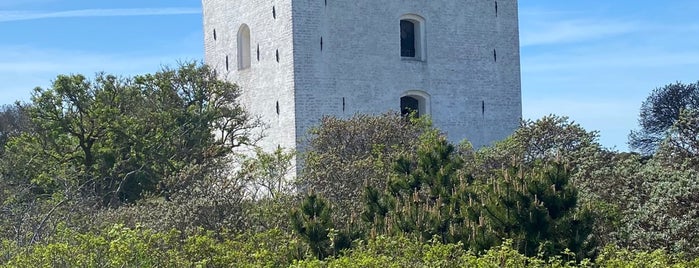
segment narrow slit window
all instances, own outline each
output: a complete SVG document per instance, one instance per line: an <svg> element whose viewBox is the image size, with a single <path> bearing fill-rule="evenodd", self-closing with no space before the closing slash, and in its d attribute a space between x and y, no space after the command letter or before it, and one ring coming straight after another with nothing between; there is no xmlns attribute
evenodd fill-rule
<svg viewBox="0 0 699 268"><path fill-rule="evenodd" d="M251 59L250 30L247 25L243 24L240 28L238 32L237 48L238 50L238 68L240 70L249 68L251 64Z"/></svg>

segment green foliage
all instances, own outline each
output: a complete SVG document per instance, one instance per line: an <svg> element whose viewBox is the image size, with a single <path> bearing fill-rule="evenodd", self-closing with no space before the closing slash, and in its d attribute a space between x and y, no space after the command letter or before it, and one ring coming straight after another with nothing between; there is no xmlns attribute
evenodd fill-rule
<svg viewBox="0 0 699 268"><path fill-rule="evenodd" d="M635 191L638 197L638 201L629 207L623 214L623 220L624 224L621 229L626 232L626 239L618 244L628 246L632 248L646 250L663 249L673 253L683 253L692 257L699 256L699 235L696 231L699 227L699 180L699 172L691 169L685 170L675 170L662 166L657 163L652 162L645 165L640 171L641 177L645 178L642 190Z"/></svg>
<svg viewBox="0 0 699 268"><path fill-rule="evenodd" d="M650 121L678 117L666 128L645 129L637 137L658 138L656 154L617 153L600 147L596 132L589 132L564 117L550 116L534 121L524 121L511 137L491 147L474 150L465 142L457 148L424 119L388 114L377 116L358 115L348 120L327 117L312 131L298 184L289 175L295 153L280 149L239 158L231 152L238 147L254 144L253 129L260 124L237 105L238 87L221 81L206 67L188 63L177 69L124 79L100 73L93 81L79 75L59 76L50 89L36 89L31 104L0 110L0 251L0 264L12 267L94 266L107 267L228 267L232 266L363 267L391 266L454 267L556 267L699 266L699 260L684 262L699 255L699 198L698 194L699 115L694 98L676 98L695 92L678 84L643 103ZM654 114L657 107L665 107L671 114ZM229 163L240 161L240 169L232 169ZM314 193L301 202L301 194Z"/></svg>
<svg viewBox="0 0 699 268"><path fill-rule="evenodd" d="M600 267L697 267L699 264L699 258L692 261L685 261L677 255L668 254L668 253L662 250L656 250L651 252L645 251L634 251L626 249L622 249L612 246L608 246L607 245L596 260L596 264Z"/></svg>
<svg viewBox="0 0 699 268"><path fill-rule="evenodd" d="M654 90L642 104L640 111L639 120L640 130L632 131L629 137L629 144L631 148L636 150L645 155L650 155L654 153L665 138L668 130L672 127L679 118L683 110L694 110L699 109L699 82L686 84L676 82Z"/></svg>
<svg viewBox="0 0 699 268"><path fill-rule="evenodd" d="M333 227L331 216L331 210L327 202L316 194L310 194L304 200L299 208L292 211L291 216L291 224L293 228L308 244L314 256L318 256L318 259L323 259L331 254L334 254L345 248L349 247L349 241L347 241L348 234L336 231Z"/></svg>
<svg viewBox="0 0 699 268"><path fill-rule="evenodd" d="M371 226L372 231L385 234L406 233L413 233L424 240L428 240L437 235L450 242L460 241L462 237L454 234L454 227L464 221L459 217L460 204L458 198L460 191L465 189L463 178L459 176L460 161L455 154L455 148L446 141L445 137L440 135L435 131L429 131L422 136L415 159L399 158L394 165L395 173L389 182L385 193L381 196L375 188L369 186L365 195L366 208L361 217Z"/></svg>
<svg viewBox="0 0 699 268"><path fill-rule="evenodd" d="M589 235L594 224L590 213L580 208L577 203L577 191L569 182L570 174L560 165L554 165L550 167L545 166L529 172L515 169L511 169L504 173L502 177L495 177L475 187L480 188L470 203L476 203L469 206L468 211L469 218L474 222L473 229L474 234L478 234L485 238L476 238L476 249L481 250L487 249L494 245L502 239L512 239L516 249L528 256L533 256L539 254L546 257L553 257L567 248L579 258L590 257ZM489 240L491 244L480 242Z"/></svg>
<svg viewBox="0 0 699 268"><path fill-rule="evenodd" d="M234 264L245 266L287 266L295 259L303 256L298 255L302 248L297 240L284 234L278 230L272 230L262 233L233 236L228 235L218 239L209 232L204 232L184 237L178 231L158 232L142 228L127 228L118 224L95 233L77 233L61 227L55 237L47 243L25 248L13 247L3 247L0 252L4 258L0 259L0 264L9 267L229 267ZM5 246L12 242L3 241Z"/></svg>
<svg viewBox="0 0 699 268"><path fill-rule="evenodd" d="M58 76L52 87L47 89L37 88L32 97L32 104L27 108L30 118L37 127L36 134L17 137L7 149L13 152L5 157L10 159L30 156L36 161L47 165L30 167L35 171L22 173L30 177L16 177L13 171L24 166L5 166L3 173L4 177L17 180L26 180L38 185L43 191L54 192L61 190L54 171L57 164L64 170L74 170L77 176L67 178L82 186L81 190L89 189L107 205L117 205L121 202L137 200L145 192L166 192L181 186L184 182L168 182L165 178L176 173L188 164L207 165L228 154L231 148L251 142L247 130L254 126L252 120L237 104L238 90L235 85L218 81L209 67L186 64L175 70L166 69L153 75L138 76L133 79L121 79L111 75L100 74L92 81L81 75Z"/></svg>
<svg viewBox="0 0 699 268"><path fill-rule="evenodd" d="M562 165L529 164L528 169L514 167L502 169L499 174L476 179L462 171L463 159L458 156L454 147L442 136L435 132L428 132L423 135L415 159L400 158L395 165L395 175L389 183L386 191L382 195L374 188L368 188L365 195L366 208L362 218L370 225L371 233L386 234L412 234L424 241L437 237L444 243L461 243L470 249L481 252L498 245L507 239L513 239L515 248L528 256L542 254L546 257L554 256L567 248L580 259L590 255L589 236L593 222L589 212L579 209L577 202L577 190L569 183L570 175Z"/></svg>
<svg viewBox="0 0 699 268"><path fill-rule="evenodd" d="M498 169L504 166L519 165L520 163L529 164L557 162L566 164L570 167L575 167L582 162L586 161L587 156L595 152L600 146L597 142L598 132L588 132L579 125L565 117L550 115L534 121L530 120L523 121L520 126L511 136L489 148L485 148L478 153L480 164L487 169L492 168Z"/></svg>
<svg viewBox="0 0 699 268"><path fill-rule="evenodd" d="M16 105L4 105L0 107L0 156L2 156L4 152L4 148L8 140L32 129L32 126L27 114L26 106L19 103L14 104Z"/></svg>
<svg viewBox="0 0 699 268"><path fill-rule="evenodd" d="M355 247L339 255L320 260L313 256L302 255L304 249L299 240L278 230L273 230L252 234L215 236L204 231L186 237L177 231L157 232L143 228L128 228L117 224L95 232L79 233L60 226L54 238L45 243L27 247L20 247L4 240L0 245L0 266L7 267L387 267L620 267L697 267L699 260L686 261L678 256L659 250L651 252L626 250L607 246L596 260L575 262L570 253L563 252L560 257L546 259L525 256L512 247L512 243L508 241L479 255L465 249L459 244L441 244L438 238L423 242L403 236L381 236L365 241L358 241Z"/></svg>
<svg viewBox="0 0 699 268"><path fill-rule="evenodd" d="M256 148L254 157L247 157L242 163L242 167L236 176L250 188L249 198L256 200L267 198L276 199L281 196L294 191L292 180L289 176L295 167L291 163L295 155L295 151L286 151L282 148L278 148L270 153L265 152L260 148Z"/></svg>
<svg viewBox="0 0 699 268"><path fill-rule="evenodd" d="M228 166L233 148L254 143L252 129L260 124L239 106L237 99L240 93L236 85L218 80L211 68L193 63L187 63L174 70L166 68L159 72L132 78L121 78L99 73L93 81L81 75L58 75L51 88L34 90L31 103L25 109L34 130L14 135L8 140L5 153L0 160L0 176L3 186L0 233L4 237L12 231L20 244L36 242L50 232L52 226L62 221L75 225L89 226L98 210L105 207L114 208L140 200L145 196L155 196L169 201L177 193L190 190L196 181L211 177Z"/></svg>
<svg viewBox="0 0 699 268"><path fill-rule="evenodd" d="M346 120L333 117L326 117L322 119L319 126L310 131L307 150L303 157L303 169L299 179L300 188L308 192L319 193L335 205L334 222L339 226L359 215L363 206L361 199L365 187L370 186L382 189L386 186L386 179L391 172L393 164L400 155L407 154L413 154L417 147L419 134L430 127L426 119L415 119L411 121L394 113L388 113L377 116L357 115Z"/></svg>
<svg viewBox="0 0 699 268"><path fill-rule="evenodd" d="M699 170L699 108L694 109L685 109L680 113L679 117L675 122L667 131L667 135L661 144L656 156L661 161L667 165L673 166L677 169L690 169Z"/></svg>

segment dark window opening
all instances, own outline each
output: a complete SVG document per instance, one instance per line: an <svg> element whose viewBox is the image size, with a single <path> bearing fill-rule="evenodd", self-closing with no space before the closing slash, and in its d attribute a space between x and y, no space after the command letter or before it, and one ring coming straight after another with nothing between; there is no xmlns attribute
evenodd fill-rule
<svg viewBox="0 0 699 268"><path fill-rule="evenodd" d="M323 1L325 2L325 6L327 6L327 0Z"/></svg>
<svg viewBox="0 0 699 268"><path fill-rule="evenodd" d="M257 60L259 63L260 59L260 47L258 43L256 51Z"/></svg>
<svg viewBox="0 0 699 268"><path fill-rule="evenodd" d="M495 49L494 48L493 53L494 61L497 62L497 54Z"/></svg>
<svg viewBox="0 0 699 268"><path fill-rule="evenodd" d="M344 96L342 99L342 110L344 113L346 105L346 104Z"/></svg>
<svg viewBox="0 0 699 268"><path fill-rule="evenodd" d="M226 71L230 70L229 69L229 59L227 55L226 55L225 59L225 63Z"/></svg>
<svg viewBox="0 0 699 268"><path fill-rule="evenodd" d="M217 40L217 36L216 29L213 29L213 39L216 40Z"/></svg>
<svg viewBox="0 0 699 268"><path fill-rule="evenodd" d="M485 111L485 103L486 102L482 101L482 115L484 115Z"/></svg>
<svg viewBox="0 0 699 268"><path fill-rule="evenodd" d="M321 36L320 41L320 48L322 52L323 49L323 39Z"/></svg>
<svg viewBox="0 0 699 268"><path fill-rule="evenodd" d="M280 60L279 52L277 48L276 53L276 61L279 62Z"/></svg>
<svg viewBox="0 0 699 268"><path fill-rule="evenodd" d="M406 97L401 97L400 101L401 113L404 116L413 114L418 117L420 116L419 109L419 103L418 99L415 98L410 96L404 96Z"/></svg>
<svg viewBox="0 0 699 268"><path fill-rule="evenodd" d="M498 15L498 3L499 2L495 1L495 12L496 18Z"/></svg>
<svg viewBox="0 0 699 268"><path fill-rule="evenodd" d="M276 10L274 6L273 7L272 11L273 17L275 20L276 18Z"/></svg>
<svg viewBox="0 0 699 268"><path fill-rule="evenodd" d="M276 114L278 115L280 114L280 110L279 103L277 100L276 105Z"/></svg>
<svg viewBox="0 0 699 268"><path fill-rule="evenodd" d="M407 20L400 20L401 36L401 57L416 57L416 38L415 34L416 26L414 22Z"/></svg>

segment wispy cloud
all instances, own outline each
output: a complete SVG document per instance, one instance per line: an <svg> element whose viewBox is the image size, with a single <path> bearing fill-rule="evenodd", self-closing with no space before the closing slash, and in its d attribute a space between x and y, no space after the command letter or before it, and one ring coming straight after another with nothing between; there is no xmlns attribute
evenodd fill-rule
<svg viewBox="0 0 699 268"><path fill-rule="evenodd" d="M28 101L31 90L36 86L47 87L58 74L73 74L80 73L89 77L96 72L103 71L111 74L128 76L132 75L156 72L162 65L175 66L178 61L201 60L201 54L197 51L185 51L166 54L156 54L150 55L141 53L137 54L115 52L111 53L104 53L87 51L50 49L22 46L0 46L0 71L0 105L11 103L18 99Z"/></svg>
<svg viewBox="0 0 699 268"><path fill-rule="evenodd" d="M137 8L135 9L89 9L62 11L50 12L16 11L0 11L0 22L4 22L30 20L44 19L65 18L96 17L107 17L130 16L152 16L175 15L180 15L201 14L201 8Z"/></svg>
<svg viewBox="0 0 699 268"><path fill-rule="evenodd" d="M521 37L521 42L522 46L545 45L567 43L598 39L634 32L639 29L638 25L630 22L603 21L586 19L576 19L572 20L551 21L535 25L525 28Z"/></svg>

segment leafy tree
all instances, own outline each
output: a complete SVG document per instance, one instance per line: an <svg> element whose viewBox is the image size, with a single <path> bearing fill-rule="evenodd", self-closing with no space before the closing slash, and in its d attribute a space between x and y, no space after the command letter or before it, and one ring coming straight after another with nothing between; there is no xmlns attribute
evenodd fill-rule
<svg viewBox="0 0 699 268"><path fill-rule="evenodd" d="M176 70L166 69L153 75L139 76L131 80L99 73L95 80L91 81L81 75L59 76L50 89L37 88L32 98L33 104L28 108L31 118L38 128L37 135L27 135L16 140L14 146L32 148L37 143L43 145L34 152L25 152L47 161L53 160L77 171L80 175L74 179L81 183L87 183L96 196L102 197L106 204L137 200L144 191L165 191L187 182L166 182L164 178L177 172L188 164L208 165L230 153L232 148L252 142L248 131L255 126L253 121L236 102L239 94L237 86L219 81L207 67L188 63ZM21 178L51 184L54 177L38 176ZM45 173L50 170L38 170Z"/></svg>
<svg viewBox="0 0 699 268"><path fill-rule="evenodd" d="M699 180L699 171L692 169L679 170L674 167L665 166L661 161L650 161L638 173L643 180L643 187L631 193L637 197L623 213L621 232L625 235L618 245L625 247L644 250L664 249L673 253L683 253L690 257L699 257L699 235L696 231L699 226Z"/></svg>
<svg viewBox="0 0 699 268"><path fill-rule="evenodd" d="M581 163L587 161L590 156L599 152L601 147L597 141L598 132L588 132L579 125L565 117L550 115L534 121L530 120L523 121L518 129L509 137L505 140L497 143L491 147L480 150L477 154L478 165L474 169L498 170L504 166L515 166L522 163L526 166L542 162L555 162L562 163L570 167L576 167Z"/></svg>
<svg viewBox="0 0 699 268"><path fill-rule="evenodd" d="M657 149L669 130L679 118L682 111L686 109L699 109L699 82L686 84L677 82L654 90L643 103L640 110L639 123L641 129L636 131L632 131L629 137L629 143L630 147L646 155L653 154Z"/></svg>
<svg viewBox="0 0 699 268"><path fill-rule="evenodd" d="M256 148L254 157L246 157L242 163L241 171L237 175L250 189L249 197L255 200L267 198L275 199L286 194L293 192L293 185L289 175L294 167L291 161L295 157L295 152L283 150L282 148L278 148L274 151L270 153L265 152L260 148Z"/></svg>
<svg viewBox="0 0 699 268"><path fill-rule="evenodd" d="M290 211L289 207L297 207L300 202L291 173L296 168L292 164L292 160L296 155L295 151L278 148L272 152L265 152L257 147L254 157L246 157L242 162L241 170L236 173L235 177L244 187L240 193L245 197L246 205L245 216L248 230L267 230L277 228L286 230L290 227L288 223Z"/></svg>
<svg viewBox="0 0 699 268"><path fill-rule="evenodd" d="M346 120L333 117L324 117L319 126L311 130L307 150L303 157L303 169L299 180L300 188L320 194L334 204L336 209L334 213L338 226L343 226L347 219L351 219L359 215L362 205L361 199L365 186L369 185L381 189L385 188L387 178L391 172L393 163L400 155L413 153L417 149L419 135L429 127L429 123L422 119L409 120L395 113L388 113L377 116L363 115L357 115Z"/></svg>
<svg viewBox="0 0 699 268"><path fill-rule="evenodd" d="M175 193L193 186L195 181L203 179L229 165L229 156L234 148L254 144L256 137L251 133L260 123L241 108L238 102L239 90L236 85L218 80L213 71L207 67L190 62L175 69L166 68L156 73L139 76L129 79L100 73L93 81L81 75L58 76L51 88L34 90L31 103L26 110L35 130L9 139L7 150L0 163L0 174L12 193L3 200L3 213L7 212L14 223L31 226L31 232L16 227L19 233L34 233L32 243L48 222L59 217L70 217L77 208L89 210L105 207L116 207L139 200L146 195L162 196L167 201ZM199 174L191 175L179 175L195 168ZM21 215L32 215L37 218L30 220ZM79 215L94 215L94 212Z"/></svg>
<svg viewBox="0 0 699 268"><path fill-rule="evenodd" d="M0 157L4 152L4 148L7 142L11 137L15 137L30 130L32 126L26 111L27 106L17 103L14 105L5 105L0 108Z"/></svg>
<svg viewBox="0 0 699 268"><path fill-rule="evenodd" d="M673 126L668 130L668 134L661 145L657 155L664 162L682 169L690 168L691 169L699 170L699 109L687 109L682 111L679 117ZM681 167L684 165L686 168Z"/></svg>

